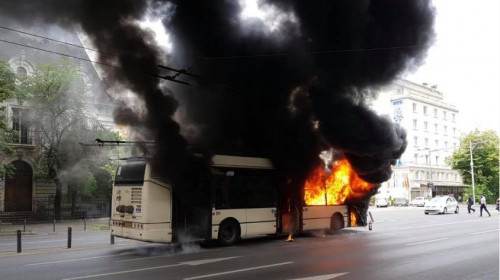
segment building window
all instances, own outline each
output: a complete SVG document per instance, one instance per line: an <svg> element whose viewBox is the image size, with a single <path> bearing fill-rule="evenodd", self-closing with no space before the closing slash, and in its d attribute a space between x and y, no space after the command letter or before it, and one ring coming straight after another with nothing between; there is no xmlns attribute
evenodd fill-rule
<svg viewBox="0 0 500 280"><path fill-rule="evenodd" d="M439 142L436 138L435 143L435 148L438 148L439 144Z"/></svg>
<svg viewBox="0 0 500 280"><path fill-rule="evenodd" d="M414 162L417 163L418 163L418 153L415 153L414 156Z"/></svg>
<svg viewBox="0 0 500 280"><path fill-rule="evenodd" d="M444 135L447 135L447 126L444 126Z"/></svg>
<svg viewBox="0 0 500 280"><path fill-rule="evenodd" d="M25 123L23 119L23 110L18 108L12 108L12 128L16 133L12 136L14 136L13 142L15 143L24 144L31 144L31 139L29 139L28 131L28 127Z"/></svg>
<svg viewBox="0 0 500 280"><path fill-rule="evenodd" d="M416 136L414 136L414 146L418 146L418 137Z"/></svg>
<svg viewBox="0 0 500 280"><path fill-rule="evenodd" d="M17 66L16 72L17 76L23 78L21 77L26 77L28 73L27 69L21 66L19 66L18 68Z"/></svg>
<svg viewBox="0 0 500 280"><path fill-rule="evenodd" d="M427 131L428 131L428 123L426 120L424 123L424 130Z"/></svg>
<svg viewBox="0 0 500 280"><path fill-rule="evenodd" d="M439 156L435 156L435 164L438 165L439 163Z"/></svg>
<svg viewBox="0 0 500 280"><path fill-rule="evenodd" d="M434 129L435 127L434 131L435 129L435 133L438 133L438 124L434 124Z"/></svg>
<svg viewBox="0 0 500 280"><path fill-rule="evenodd" d="M448 142L446 141L444 142L445 148L448 148Z"/></svg>
<svg viewBox="0 0 500 280"><path fill-rule="evenodd" d="M428 143L429 145L428 141L429 142L428 140L430 139L426 138L425 138L424 142L425 140L425 146L428 147Z"/></svg>
<svg viewBox="0 0 500 280"><path fill-rule="evenodd" d="M423 106L423 111L424 115L427 115L427 106Z"/></svg>
<svg viewBox="0 0 500 280"><path fill-rule="evenodd" d="M445 111L443 111L443 119L446 120L447 118L447 112Z"/></svg>
<svg viewBox="0 0 500 280"><path fill-rule="evenodd" d="M413 128L416 129L417 129L417 121L415 118L413 121Z"/></svg>
<svg viewBox="0 0 500 280"><path fill-rule="evenodd" d="M415 103L413 103L413 112L417 112L417 104Z"/></svg>
<svg viewBox="0 0 500 280"><path fill-rule="evenodd" d="M453 128L453 135L456 135L456 128Z"/></svg>
<svg viewBox="0 0 500 280"><path fill-rule="evenodd" d="M455 122L455 118L456 116L453 112L452 114L452 121Z"/></svg>
<svg viewBox="0 0 500 280"><path fill-rule="evenodd" d="M438 118L437 117L438 113L438 110L436 109L434 109L434 117Z"/></svg>

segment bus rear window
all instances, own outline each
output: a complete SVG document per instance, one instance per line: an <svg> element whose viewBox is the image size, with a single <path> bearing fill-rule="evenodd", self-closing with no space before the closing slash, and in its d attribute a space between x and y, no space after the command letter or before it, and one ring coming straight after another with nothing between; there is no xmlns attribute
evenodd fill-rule
<svg viewBox="0 0 500 280"><path fill-rule="evenodd" d="M115 186L122 185L142 185L144 181L146 162L131 162L122 165L117 168L115 179Z"/></svg>

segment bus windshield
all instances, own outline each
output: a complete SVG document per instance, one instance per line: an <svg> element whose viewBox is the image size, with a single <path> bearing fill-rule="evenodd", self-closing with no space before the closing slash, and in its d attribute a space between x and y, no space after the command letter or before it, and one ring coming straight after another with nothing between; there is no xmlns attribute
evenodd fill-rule
<svg viewBox="0 0 500 280"><path fill-rule="evenodd" d="M118 167L116 172L115 181L115 186L124 185L143 185L145 172L146 162L144 161L138 161L126 163Z"/></svg>

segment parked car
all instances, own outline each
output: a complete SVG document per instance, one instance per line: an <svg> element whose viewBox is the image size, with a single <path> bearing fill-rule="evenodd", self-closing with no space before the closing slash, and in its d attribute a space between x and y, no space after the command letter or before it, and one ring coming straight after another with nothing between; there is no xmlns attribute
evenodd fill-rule
<svg viewBox="0 0 500 280"><path fill-rule="evenodd" d="M414 206L421 207L425 206L426 200L424 197L417 197L415 198L411 201L410 206Z"/></svg>
<svg viewBox="0 0 500 280"><path fill-rule="evenodd" d="M378 198L375 203L375 206L378 207L387 207L391 204L390 203L389 199L385 198Z"/></svg>
<svg viewBox="0 0 500 280"><path fill-rule="evenodd" d="M453 212L457 214L459 213L459 208L458 203L454 197L442 196L438 197L434 197L433 199L426 203L424 210L424 212L426 215L430 213L445 214L449 212Z"/></svg>
<svg viewBox="0 0 500 280"><path fill-rule="evenodd" d="M408 206L409 201L407 200L409 199L403 198L396 198L394 204L394 206Z"/></svg>

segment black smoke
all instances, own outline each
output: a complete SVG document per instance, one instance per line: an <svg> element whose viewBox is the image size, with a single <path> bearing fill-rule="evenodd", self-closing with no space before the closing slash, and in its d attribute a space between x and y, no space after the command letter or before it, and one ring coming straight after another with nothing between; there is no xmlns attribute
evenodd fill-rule
<svg viewBox="0 0 500 280"><path fill-rule="evenodd" d="M192 140L218 150L270 156L278 167L300 182L310 169L317 165L319 151L330 148L343 152L362 178L372 183L380 183L390 178L391 166L406 148L406 135L403 129L385 117L379 116L365 106L365 101L380 87L387 84L404 71L421 63L433 39L434 10L429 1L347 1L261 1L260 5L270 5L281 11L295 14L296 21L285 21L279 31L269 32L262 21L255 20L246 24L239 20L240 7L237 1L219 1L215 3L204 1L174 1L175 13L165 24L174 38L174 59L184 65L192 66L192 70L204 77L199 88L183 91L179 98L186 107L191 120L203 128L202 136Z"/></svg>
<svg viewBox="0 0 500 280"><path fill-rule="evenodd" d="M389 83L401 73L420 64L433 40L434 9L429 0L386 0L262 1L258 3L295 16L283 21L279 29L272 31L259 19L240 21L240 1L174 0L170 1L96 0L62 0L30 1L24 0L12 5L0 4L0 11L20 22L33 24L38 21L82 28L97 48L106 52L99 54L99 61L114 64L121 68L106 68L109 79L130 89L144 101L147 114L139 116L126 106L121 106L116 118L122 123L146 130L160 147L156 154L172 178L180 174L188 156L187 147L193 145L212 152L270 157L291 185L299 189L310 170L320 163L319 152L332 148L344 155L363 179L376 184L390 179L391 165L406 149L406 134L402 128L368 109L364 102L380 87ZM177 86L167 90L160 85L158 65L164 60L150 33L139 28L136 22L152 11L158 16L165 16L164 24L172 37L174 49L168 62L171 67L186 68L202 77L195 79L180 75L189 80L190 86ZM183 129L173 118L180 105L183 123L195 128L193 133ZM169 2L167 13L159 15L155 8Z"/></svg>

